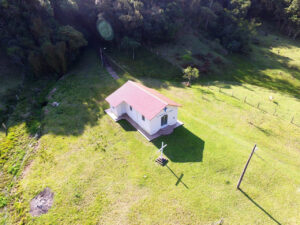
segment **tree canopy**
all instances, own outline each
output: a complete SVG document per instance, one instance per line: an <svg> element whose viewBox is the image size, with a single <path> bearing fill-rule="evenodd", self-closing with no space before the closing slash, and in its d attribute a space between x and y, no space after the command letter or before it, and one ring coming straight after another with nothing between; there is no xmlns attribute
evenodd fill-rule
<svg viewBox="0 0 300 225"><path fill-rule="evenodd" d="M186 28L188 27L210 39L218 40L228 52L245 53L249 52L249 44L255 32L258 22L266 20L276 25L281 32L294 39L298 38L300 34L300 0L171 0L58 0L33 0L27 1L9 0L1 0L0 5L0 45L15 63L26 67L26 71L33 72L36 76L54 74L60 75L66 72L68 66L76 57L82 48L90 42L100 42L110 41L119 46L124 45L124 38L130 41L132 49L145 44L158 45L164 42L169 42L184 34Z"/></svg>

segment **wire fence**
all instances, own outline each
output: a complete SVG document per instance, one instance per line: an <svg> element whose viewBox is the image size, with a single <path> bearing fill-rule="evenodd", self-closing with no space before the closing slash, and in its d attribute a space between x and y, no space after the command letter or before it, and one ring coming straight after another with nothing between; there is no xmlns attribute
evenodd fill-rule
<svg viewBox="0 0 300 225"><path fill-rule="evenodd" d="M272 115L278 118L296 126L300 128L300 115L295 112L291 111L289 111L280 107L278 102L273 99L271 99L268 101L257 101L253 96L244 94L246 95L239 94L234 90L228 91L228 89L220 87L214 86L213 87L208 85L207 88L215 92L217 87L217 91L225 95L233 98L261 111L261 112ZM124 68L109 56L107 56L107 58L111 63L111 64L116 70L120 70L124 72L128 72ZM203 95L202 94L202 99L206 101L210 101L208 98Z"/></svg>
<svg viewBox="0 0 300 225"><path fill-rule="evenodd" d="M264 113L269 114L296 126L300 128L300 115L292 110L290 110L284 109L280 107L278 102L271 98L267 101L262 99L261 101L257 101L257 96L255 99L253 96L249 95L243 95L231 89L230 92L228 89L220 87L215 87L208 86L206 87L212 91L217 91L220 93L233 98L250 106L257 109ZM208 101L210 100L203 96L202 99Z"/></svg>

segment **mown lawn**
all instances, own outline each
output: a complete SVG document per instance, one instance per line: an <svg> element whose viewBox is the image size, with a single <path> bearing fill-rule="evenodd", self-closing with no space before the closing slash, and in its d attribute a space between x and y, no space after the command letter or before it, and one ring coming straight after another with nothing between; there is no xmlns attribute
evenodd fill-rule
<svg viewBox="0 0 300 225"><path fill-rule="evenodd" d="M89 51L65 79L59 81L53 100L59 102L60 106L56 108L47 105L48 112L43 121L43 134L32 162L25 170L17 188L14 205L10 205L10 216L6 219L8 223L22 220L30 224L210 224L224 218L225 224L297 224L300 219L300 177L299 170L300 128L269 113L265 113L241 101L220 92L217 83L207 83L184 89L179 83L165 82L151 78L139 79L148 86L156 89L183 105L179 112L179 119L185 123L184 127L177 128L172 135L159 138L153 142L148 142L125 122L115 123L103 112L108 106L103 99L128 79L134 79L126 72L120 80L114 81L101 67L95 53ZM48 213L33 219L29 213L29 201L46 187L50 187L54 193L54 204ZM250 85L226 84L226 91L240 97L254 93L253 101L267 101L272 92ZM275 99L282 108L300 111L299 99L276 93ZM236 191L236 184L252 148L256 142L259 148L251 162L241 187L243 191ZM171 160L166 167L160 167L154 161L159 155L158 148L162 140L169 145L164 154Z"/></svg>

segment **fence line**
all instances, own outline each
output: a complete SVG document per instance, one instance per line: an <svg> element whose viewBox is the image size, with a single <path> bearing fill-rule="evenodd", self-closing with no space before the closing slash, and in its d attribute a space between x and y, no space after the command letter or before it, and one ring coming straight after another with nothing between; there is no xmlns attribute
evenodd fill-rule
<svg viewBox="0 0 300 225"><path fill-rule="evenodd" d="M218 87L219 94L220 93L221 93L225 95L233 98L242 102L267 114L269 114L287 122L288 122L300 128L300 124L297 124L295 121L295 115L297 115L298 114L293 115L291 119L290 120L282 117L280 115L276 114L277 112L278 106L279 105L275 106L274 112L272 113L267 110L263 109L261 106L261 102L259 102L256 104L252 105L247 99L248 96L244 96L246 97L241 99L239 97L234 95L234 91L231 92L231 94L224 92L221 87ZM207 86L208 89L213 90L215 90L209 86ZM206 98L202 97L203 100L210 101ZM288 114L283 113L286 115Z"/></svg>

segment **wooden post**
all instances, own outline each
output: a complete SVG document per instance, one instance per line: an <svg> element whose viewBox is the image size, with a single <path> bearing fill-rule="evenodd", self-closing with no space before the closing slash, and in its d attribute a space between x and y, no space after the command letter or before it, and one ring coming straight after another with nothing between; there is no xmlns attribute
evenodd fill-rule
<svg viewBox="0 0 300 225"><path fill-rule="evenodd" d="M289 122L293 124L294 118L294 117L293 115L291 122Z"/></svg>
<svg viewBox="0 0 300 225"><path fill-rule="evenodd" d="M273 114L275 117L275 115L277 111L277 107L276 106Z"/></svg>
<svg viewBox="0 0 300 225"><path fill-rule="evenodd" d="M5 130L6 135L7 137L8 131L6 126L3 122L2 125Z"/></svg>
<svg viewBox="0 0 300 225"><path fill-rule="evenodd" d="M256 143L252 151L246 164L239 180L237 185L237 189L241 189L240 188L241 183L246 171L252 157L256 149Z"/></svg>
<svg viewBox="0 0 300 225"><path fill-rule="evenodd" d="M104 66L103 57L102 48L100 48L100 55L102 64L102 68Z"/></svg>
<svg viewBox="0 0 300 225"><path fill-rule="evenodd" d="M245 104L247 100L247 95L244 99Z"/></svg>

